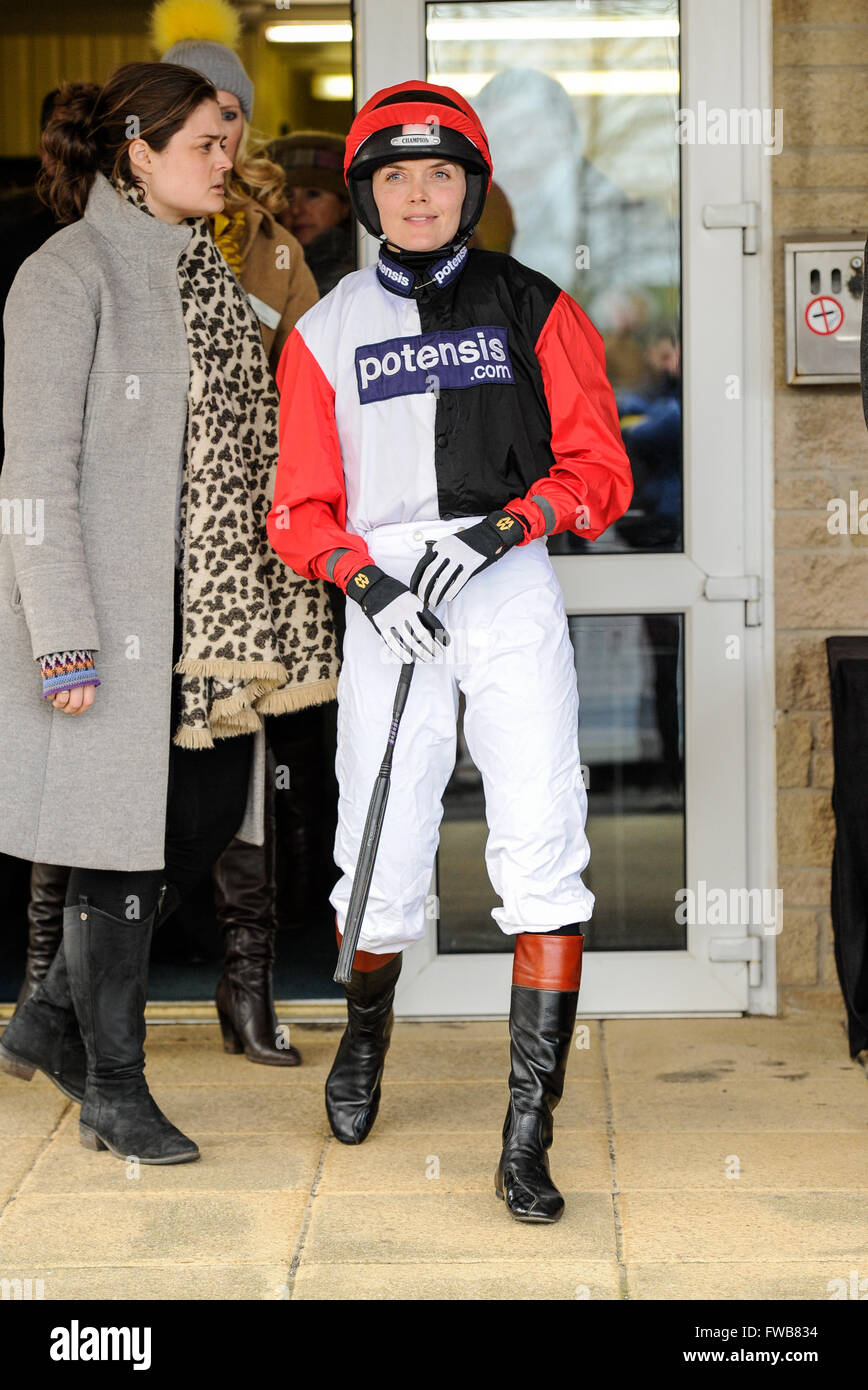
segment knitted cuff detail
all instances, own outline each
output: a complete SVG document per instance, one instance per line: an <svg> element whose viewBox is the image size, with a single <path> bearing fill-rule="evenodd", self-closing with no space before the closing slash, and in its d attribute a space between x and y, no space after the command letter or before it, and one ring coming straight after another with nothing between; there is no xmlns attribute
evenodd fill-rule
<svg viewBox="0 0 868 1390"><path fill-rule="evenodd" d="M99 686L101 684L96 671L93 652L88 650L77 650L46 654L39 658L43 685L42 698L47 698L59 691L72 689L87 685Z"/></svg>
<svg viewBox="0 0 868 1390"><path fill-rule="evenodd" d="M517 498L506 503L504 509L517 518L521 520L525 527L526 533L519 545L527 544L531 540L536 539L549 533L549 520L539 503L539 498L532 499L528 498L521 499Z"/></svg>
<svg viewBox="0 0 868 1390"><path fill-rule="evenodd" d="M328 577L331 582L335 582L335 566L338 560L346 554L350 553L349 548L336 548L328 557L326 563L326 570Z"/></svg>

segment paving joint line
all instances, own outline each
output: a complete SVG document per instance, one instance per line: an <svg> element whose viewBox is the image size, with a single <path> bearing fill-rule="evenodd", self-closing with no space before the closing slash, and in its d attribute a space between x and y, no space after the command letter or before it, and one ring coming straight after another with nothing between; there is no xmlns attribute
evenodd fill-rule
<svg viewBox="0 0 868 1390"><path fill-rule="evenodd" d="M607 1143L611 1183L611 1194L616 1254L619 1282L619 1293L622 1300L629 1300L627 1272L624 1255L624 1244L623 1221L619 1200L620 1192L618 1177L610 1075L606 1047L605 1019L599 1021L601 1071L603 1080Z"/></svg>
<svg viewBox="0 0 868 1390"><path fill-rule="evenodd" d="M0 1209L0 1221L17 1198L22 1186L33 1171L43 1154L54 1139L64 1119L69 1112L73 1103L69 1099L50 1132L44 1136L40 1145L30 1164L21 1176ZM17 1137L10 1134L9 1138Z"/></svg>
<svg viewBox="0 0 868 1390"><path fill-rule="evenodd" d="M317 1193L326 1158L333 1141L331 1135L327 1135L324 1140L317 1168L311 1186L285 1284L287 1300L291 1300L293 1296L295 1279L302 1256L312 1214L312 1206Z"/></svg>

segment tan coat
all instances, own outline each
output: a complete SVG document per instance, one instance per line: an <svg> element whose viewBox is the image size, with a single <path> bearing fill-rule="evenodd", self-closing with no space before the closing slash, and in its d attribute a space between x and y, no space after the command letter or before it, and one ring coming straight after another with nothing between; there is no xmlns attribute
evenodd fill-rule
<svg viewBox="0 0 868 1390"><path fill-rule="evenodd" d="M297 319L319 299L315 280L305 261L302 247L295 237L281 226L272 215L252 198L244 205L246 224L244 241L240 249L242 262L241 283L247 293L256 297L264 308L254 304L271 370L274 375L284 345Z"/></svg>

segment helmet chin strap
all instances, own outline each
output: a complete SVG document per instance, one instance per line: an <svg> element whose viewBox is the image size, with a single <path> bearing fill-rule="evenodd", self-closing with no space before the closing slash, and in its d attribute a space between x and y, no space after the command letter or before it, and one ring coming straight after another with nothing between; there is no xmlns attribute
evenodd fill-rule
<svg viewBox="0 0 868 1390"><path fill-rule="evenodd" d="M416 278L414 288L419 289L435 283L434 277L419 279L419 272L448 258L454 257L473 235L476 226L472 226L452 241L439 247L423 251L409 250L402 248L394 249L388 242L387 234L383 231L379 237L381 248L386 255L412 272Z"/></svg>

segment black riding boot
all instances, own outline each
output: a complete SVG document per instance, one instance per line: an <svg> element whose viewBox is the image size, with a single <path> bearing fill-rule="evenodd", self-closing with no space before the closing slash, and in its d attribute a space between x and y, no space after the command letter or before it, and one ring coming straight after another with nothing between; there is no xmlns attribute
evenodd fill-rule
<svg viewBox="0 0 868 1390"><path fill-rule="evenodd" d="M142 921L121 920L92 907L84 894L77 905L64 908L64 952L67 960L70 988L87 1055L88 1070L80 1121L80 1140L87 1148L108 1149L119 1158L133 1157L146 1164L182 1163L199 1157L199 1148L168 1120L152 1098L144 1074L145 1009L150 943L158 908Z"/></svg>
<svg viewBox="0 0 868 1390"><path fill-rule="evenodd" d="M63 908L70 871L69 867L33 862L30 879L30 898L27 911L28 923L28 946L26 972L17 1000L19 1006L31 997L47 973L61 942L63 927Z"/></svg>
<svg viewBox="0 0 868 1390"><path fill-rule="evenodd" d="M351 983L344 986L347 1003L348 1021L325 1087L327 1113L334 1136L344 1144L358 1144L363 1142L371 1130L379 1108L381 1079L393 1025L392 1007L396 985L401 969L403 955L399 952L383 966L373 970L353 969Z"/></svg>
<svg viewBox="0 0 868 1390"><path fill-rule="evenodd" d="M561 1218L565 1200L551 1180L548 1153L553 1137L552 1113L562 1099L566 1068L577 1010L583 937L579 936L546 939L546 934L521 933L517 938L509 1023L511 1045L510 1100L503 1129L503 1149L496 1176L496 1191L516 1219L548 1224Z"/></svg>
<svg viewBox="0 0 868 1390"><path fill-rule="evenodd" d="M0 1069L29 1081L35 1070L40 1070L70 1099L80 1103L84 1095L87 1065L85 1051L72 1001L64 947L62 940L46 975L32 995L20 1004L3 1033L0 1043Z"/></svg>

